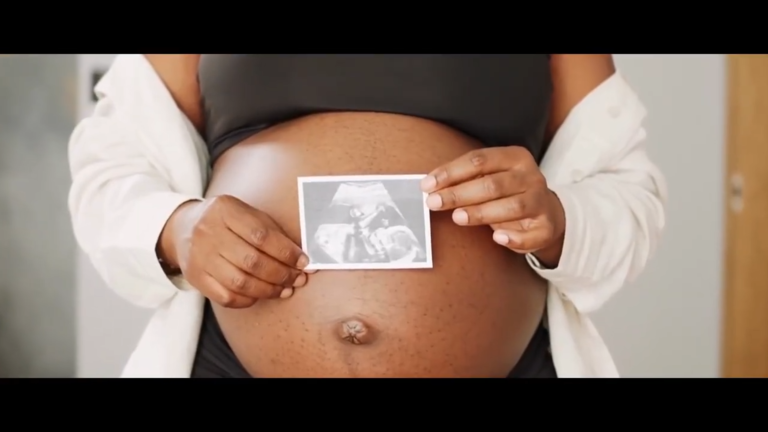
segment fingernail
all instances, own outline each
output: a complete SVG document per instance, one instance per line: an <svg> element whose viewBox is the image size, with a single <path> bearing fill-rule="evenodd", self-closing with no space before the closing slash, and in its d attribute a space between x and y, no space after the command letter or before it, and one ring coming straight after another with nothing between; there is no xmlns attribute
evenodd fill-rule
<svg viewBox="0 0 768 432"><path fill-rule="evenodd" d="M427 197L426 202L427 207L433 210L437 210L441 208L442 206L442 199L440 195L436 194L432 194Z"/></svg>
<svg viewBox="0 0 768 432"><path fill-rule="evenodd" d="M291 297L293 293L293 288L286 288L281 291L280 296L281 299L285 299Z"/></svg>
<svg viewBox="0 0 768 432"><path fill-rule="evenodd" d="M494 232L493 237L494 241L501 245L506 245L509 243L510 239L508 235L504 233L500 232Z"/></svg>
<svg viewBox="0 0 768 432"><path fill-rule="evenodd" d="M455 223L460 225L464 225L468 223L468 215L466 211L462 209L458 209L453 212L452 218Z"/></svg>
<svg viewBox="0 0 768 432"><path fill-rule="evenodd" d="M307 274L313 274L317 272L319 270L315 269L306 269L306 268L302 271Z"/></svg>
<svg viewBox="0 0 768 432"><path fill-rule="evenodd" d="M306 255L302 255L297 262L297 265L298 269L303 269L308 265L309 265L310 260L309 259Z"/></svg>
<svg viewBox="0 0 768 432"><path fill-rule="evenodd" d="M424 192L428 192L432 190L436 185L437 182L435 177L430 175L422 179L421 183L421 187Z"/></svg>
<svg viewBox="0 0 768 432"><path fill-rule="evenodd" d="M307 281L307 276L306 274L302 272L296 279L294 282L293 286L296 287L301 287L305 285Z"/></svg>

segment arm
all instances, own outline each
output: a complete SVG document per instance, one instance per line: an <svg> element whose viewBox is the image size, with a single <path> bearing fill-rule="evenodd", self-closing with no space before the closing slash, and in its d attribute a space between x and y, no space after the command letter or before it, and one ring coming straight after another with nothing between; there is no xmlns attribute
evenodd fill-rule
<svg viewBox="0 0 768 432"><path fill-rule="evenodd" d="M209 299L226 307L249 307L259 299L287 297L308 280L302 270L310 261L269 216L228 195L202 200L209 169L207 151L199 132L203 125L197 74L199 55L120 55L95 89L99 99L94 115L80 123L70 139L70 162L73 179L69 202L77 240L107 284L120 295L139 306L158 307L184 290L193 288ZM168 277L158 259L163 260L174 274L183 272L183 277Z"/></svg>
<svg viewBox="0 0 768 432"><path fill-rule="evenodd" d="M183 54L179 55L157 54L146 54L145 57L163 82L179 108L196 128L199 133L203 132L204 125L199 83L197 79L197 74L200 58L200 54ZM156 238L156 256L168 265L164 271L176 273L179 267L178 259L175 255L175 249L170 241L175 236L171 229L175 224L175 219L182 217L184 208L195 202L188 200L176 208L168 217L160 233Z"/></svg>
<svg viewBox="0 0 768 432"><path fill-rule="evenodd" d="M553 55L551 62L554 90L549 132L554 135L550 149L541 166L550 186L560 200L565 216L564 235L560 243L549 249L527 257L533 268L556 287L562 296L571 300L579 311L586 313L599 309L617 290L640 275L657 244L665 223L664 208L667 198L666 184L662 175L649 159L645 149L645 131L642 125L645 110L637 97L620 77L613 76L615 69L610 55Z"/></svg>
<svg viewBox="0 0 768 432"><path fill-rule="evenodd" d="M161 268L155 250L160 233L170 216L182 204L200 197L195 188L183 192L173 186L169 157L148 157L147 141L140 130L120 113L127 107L119 105L110 95L101 94L93 115L80 122L73 132L69 144L69 160L73 181L69 196L69 204L75 235L78 242L108 285L123 297L136 304L147 307L155 307L175 295L178 289ZM196 80L197 55L148 55L147 58L181 109L198 128L202 124ZM125 86L125 92L141 93L142 88L129 88L148 84L136 77L139 72L132 70L123 74L114 88ZM159 96L146 99L160 105L163 100ZM155 106L144 108L151 112Z"/></svg>
<svg viewBox="0 0 768 432"><path fill-rule="evenodd" d="M550 67L552 76L553 90L549 119L546 131L546 141L551 141L557 131L575 106L603 82L613 75L616 71L611 54L585 55L559 55L555 54L551 56ZM559 241L551 247L545 250L537 251L534 255L541 264L548 268L556 268L561 258L564 236L560 236Z"/></svg>
<svg viewBox="0 0 768 432"><path fill-rule="evenodd" d="M203 133L203 117L199 84L197 80L197 74L200 58L199 54L168 55L164 54L146 54L144 56L167 88L179 108L188 118L199 132Z"/></svg>

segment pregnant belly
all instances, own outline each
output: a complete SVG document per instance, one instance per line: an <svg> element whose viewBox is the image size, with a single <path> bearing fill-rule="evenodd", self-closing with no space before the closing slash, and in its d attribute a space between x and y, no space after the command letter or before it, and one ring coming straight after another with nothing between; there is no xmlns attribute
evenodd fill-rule
<svg viewBox="0 0 768 432"><path fill-rule="evenodd" d="M454 224L449 213L431 213L433 269L385 270L322 270L310 276L307 284L287 300L264 300L247 309L213 308L225 336L239 360L252 376L262 377L504 377L515 366L542 318L547 285L531 271L522 257L494 243L488 227L460 227ZM478 142L443 125L412 117L374 113L334 113L308 116L270 128L234 146L216 162L207 196L230 194L271 215L297 244L301 240L297 177L327 175L398 174L426 174L434 168L480 146Z"/></svg>

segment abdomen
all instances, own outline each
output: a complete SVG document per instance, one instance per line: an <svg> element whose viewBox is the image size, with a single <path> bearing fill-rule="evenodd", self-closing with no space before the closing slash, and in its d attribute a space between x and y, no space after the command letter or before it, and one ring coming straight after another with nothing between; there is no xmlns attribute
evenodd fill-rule
<svg viewBox="0 0 768 432"><path fill-rule="evenodd" d="M310 276L306 286L297 290L289 300L262 300L249 309L214 308L220 326L237 357L252 376L261 377L504 377L515 365L542 318L547 285L530 270L522 257L494 243L488 227L459 227L452 222L450 212L431 214L433 269L393 270L324 270ZM309 116L276 126L248 139L226 152L216 163L207 196L230 194L271 215L298 244L300 239L297 177L323 175L424 174L481 144L449 128L427 120L390 114L360 113L335 113Z"/></svg>

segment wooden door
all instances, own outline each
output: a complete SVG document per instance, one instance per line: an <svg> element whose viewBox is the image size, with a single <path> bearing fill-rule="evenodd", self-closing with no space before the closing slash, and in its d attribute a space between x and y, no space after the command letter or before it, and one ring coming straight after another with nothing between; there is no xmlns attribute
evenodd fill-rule
<svg viewBox="0 0 768 432"><path fill-rule="evenodd" d="M726 222L723 333L723 352L722 373L723 377L768 377L768 55L728 55L727 65L727 117Z"/></svg>

